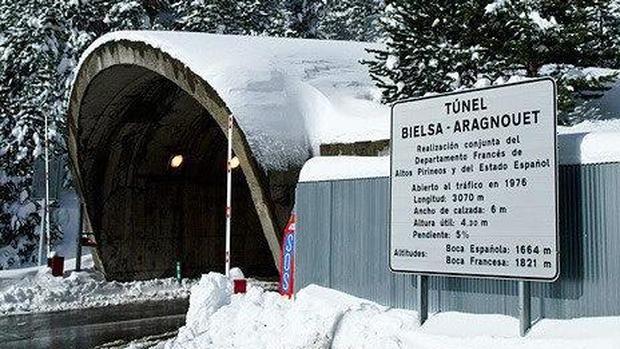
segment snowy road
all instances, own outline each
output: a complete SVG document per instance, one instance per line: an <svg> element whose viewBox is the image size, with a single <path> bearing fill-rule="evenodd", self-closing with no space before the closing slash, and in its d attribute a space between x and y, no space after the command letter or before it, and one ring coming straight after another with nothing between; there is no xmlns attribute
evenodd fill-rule
<svg viewBox="0 0 620 349"><path fill-rule="evenodd" d="M129 340L176 330L184 324L188 303L187 299L172 300L111 306L106 307L74 310L62 312L14 315L0 317L0 348L89 348L120 339Z"/></svg>

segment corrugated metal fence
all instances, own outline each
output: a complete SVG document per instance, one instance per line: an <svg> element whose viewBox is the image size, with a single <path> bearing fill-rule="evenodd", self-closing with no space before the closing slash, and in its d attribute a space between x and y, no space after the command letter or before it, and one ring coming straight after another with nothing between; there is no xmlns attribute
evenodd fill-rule
<svg viewBox="0 0 620 349"><path fill-rule="evenodd" d="M296 230L296 290L313 283L336 289L386 305L401 308L415 308L415 286L413 275L392 274L387 266L388 257L389 177L378 178L299 183L296 198L297 223ZM558 281L552 284L532 283L532 315L550 318L568 318L582 316L620 315L620 217L620 163L560 166L559 175L560 195L561 275ZM483 313L499 313L517 316L517 282L482 279L431 277L429 295L430 311L457 311Z"/></svg>

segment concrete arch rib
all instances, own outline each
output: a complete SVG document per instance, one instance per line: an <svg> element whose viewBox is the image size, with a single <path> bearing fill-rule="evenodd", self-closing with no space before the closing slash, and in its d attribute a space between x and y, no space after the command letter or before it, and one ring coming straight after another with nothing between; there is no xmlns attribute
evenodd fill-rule
<svg viewBox="0 0 620 349"><path fill-rule="evenodd" d="M126 275L112 269L119 268L120 264L103 261L107 241L102 230L102 214L106 204L97 201L102 200L102 190L112 193L108 183L126 181L128 187L135 184L137 161L149 153L149 140L162 131L144 126L143 120L118 120L129 115L148 117L162 114L157 123L162 124L171 113L169 109L181 110L188 123L180 135L191 140L201 122L189 115L198 113L211 119L219 132L213 132L208 123L203 125L205 131L222 140L227 126L227 118L231 112L226 104L209 84L179 61L158 49L144 43L122 40L109 42L96 48L83 60L74 83L70 101L67 123L67 140L73 173L81 196L85 202L90 220L100 244L96 252L99 267L111 278L118 279L147 278L169 274L161 270L155 273L137 271ZM241 129L236 124L233 135L233 151L240 161L241 175L245 183L269 251L273 268L279 268L280 248L278 231L279 227L270 195L266 175L258 165ZM113 146L107 143L114 137L127 140L136 144L129 156L116 154ZM120 176L118 171L112 176L105 177L113 166L125 168ZM154 106L161 100L170 102L161 108ZM132 101L140 97L143 103L138 107ZM204 110L196 111L192 103L199 105ZM196 147L216 147L215 143ZM95 150L98 145L105 150ZM171 94L179 98L171 99ZM130 128L121 125L131 124Z"/></svg>

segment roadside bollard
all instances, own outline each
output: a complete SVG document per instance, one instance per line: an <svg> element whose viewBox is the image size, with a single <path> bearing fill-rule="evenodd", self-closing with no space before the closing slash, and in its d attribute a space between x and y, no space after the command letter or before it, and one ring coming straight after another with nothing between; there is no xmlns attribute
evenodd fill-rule
<svg viewBox="0 0 620 349"><path fill-rule="evenodd" d="M178 283L181 283L182 281L182 274L181 263L182 262L178 261L176 263L176 278Z"/></svg>
<svg viewBox="0 0 620 349"><path fill-rule="evenodd" d="M247 281L246 279L234 279L233 282L234 288L234 292L235 294L240 293L246 293Z"/></svg>
<svg viewBox="0 0 620 349"><path fill-rule="evenodd" d="M63 276L64 270L64 257L60 256L55 253L51 256L53 257L48 257L48 265L52 270L52 275L56 277L59 276Z"/></svg>

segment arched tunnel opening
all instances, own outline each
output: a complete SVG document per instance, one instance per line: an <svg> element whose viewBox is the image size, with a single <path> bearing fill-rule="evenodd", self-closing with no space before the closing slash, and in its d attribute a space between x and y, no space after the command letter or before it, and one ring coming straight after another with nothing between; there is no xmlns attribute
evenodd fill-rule
<svg viewBox="0 0 620 349"><path fill-rule="evenodd" d="M227 139L212 115L192 96L169 79L150 70L135 65L119 64L104 69L92 78L82 97L77 125L77 159L81 181L81 191L98 244L97 257L107 277L114 280L131 280L174 276L178 261L184 277L194 277L209 271L223 271L225 241L226 149ZM232 260L232 265L241 267L248 276L272 277L278 274L272 252L261 227L261 222L244 172L239 168L233 170ZM170 159L175 155L183 155L184 162L177 168L170 167Z"/></svg>

